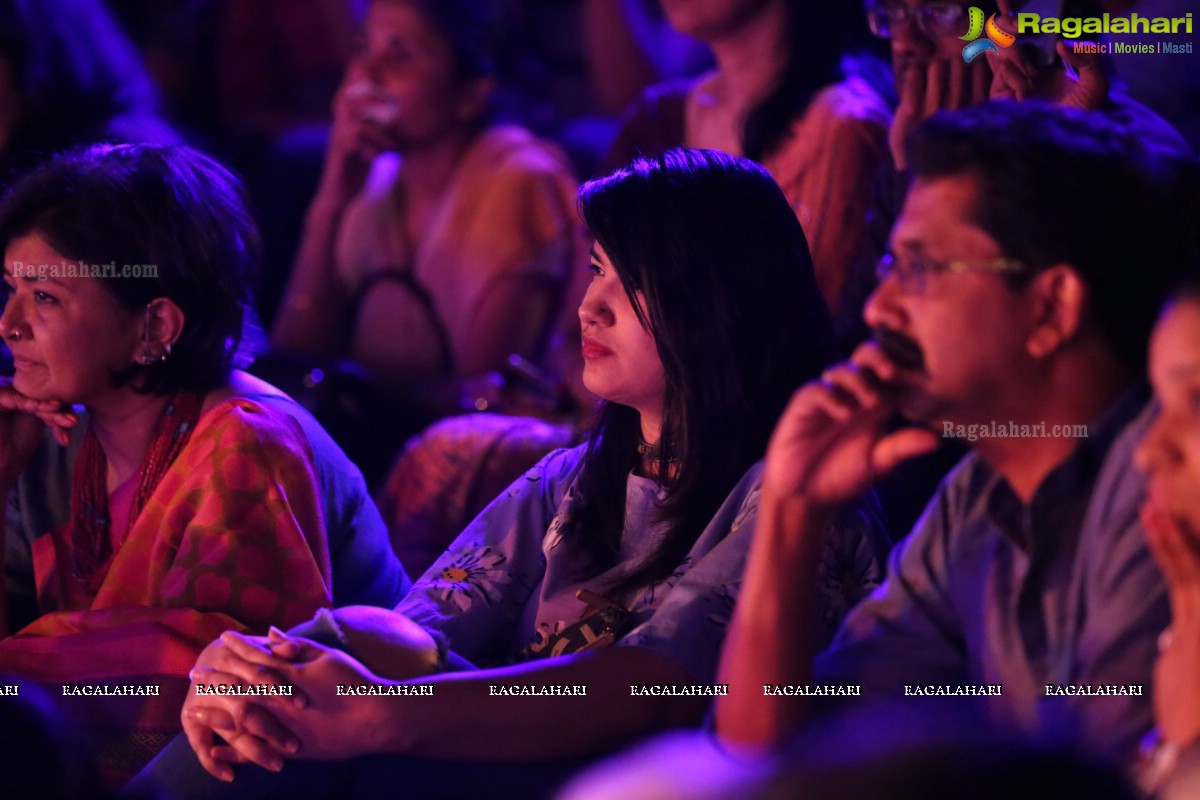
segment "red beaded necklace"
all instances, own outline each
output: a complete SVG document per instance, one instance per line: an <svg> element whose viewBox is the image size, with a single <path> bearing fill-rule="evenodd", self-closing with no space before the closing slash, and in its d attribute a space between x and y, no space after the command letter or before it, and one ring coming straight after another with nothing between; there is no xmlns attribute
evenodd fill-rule
<svg viewBox="0 0 1200 800"><path fill-rule="evenodd" d="M113 539L110 529L111 519L108 513L107 458L94 431L89 427L81 445L72 480L71 505L72 535L71 541L72 575L96 591L113 553ZM186 445L203 409L204 394L181 392L170 399L158 423L144 463L139 473L139 480L128 517L128 526L132 526L170 466ZM121 531L121 540L129 532Z"/></svg>

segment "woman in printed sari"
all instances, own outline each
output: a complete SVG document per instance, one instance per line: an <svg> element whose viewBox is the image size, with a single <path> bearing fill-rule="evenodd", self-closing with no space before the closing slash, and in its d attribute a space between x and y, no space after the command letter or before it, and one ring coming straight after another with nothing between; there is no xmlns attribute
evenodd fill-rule
<svg viewBox="0 0 1200 800"><path fill-rule="evenodd" d="M186 674L204 645L225 629L257 632L302 621L337 597L342 602L394 604L408 583L388 546L384 529L359 476L313 421L277 390L238 371L257 257L257 233L232 174L193 150L144 145L95 147L58 157L18 181L0 204L0 234L8 299L0 323L0 334L14 356L15 376L0 386L0 491L9 501L4 552L7 637L0 642L0 672L64 687L65 703L95 730L103 730L101 758L112 776L136 772L178 729L178 711L188 684Z"/></svg>
<svg viewBox="0 0 1200 800"><path fill-rule="evenodd" d="M698 725L706 712L719 651L756 517L759 464L772 425L797 382L820 373L829 353L830 325L799 224L780 189L760 166L712 151L677 150L632 164L581 191L582 214L595 238L589 287L579 309L585 384L605 401L588 444L551 453L482 512L391 613L341 609L293 632L258 638L227 633L205 651L192 675L196 685L292 684L293 698L189 697L183 713L187 741L178 738L134 784L157 777L174 796L369 796L397 792L409 797L542 797L583 761L665 728ZM827 629L856 598L842 583L869 584L876 574L876 547L864 516L839 520L830 544L819 627ZM339 697L338 684L372 686L378 693ZM688 686L679 696L664 696L659 686ZM420 689L431 696L395 696Z"/></svg>

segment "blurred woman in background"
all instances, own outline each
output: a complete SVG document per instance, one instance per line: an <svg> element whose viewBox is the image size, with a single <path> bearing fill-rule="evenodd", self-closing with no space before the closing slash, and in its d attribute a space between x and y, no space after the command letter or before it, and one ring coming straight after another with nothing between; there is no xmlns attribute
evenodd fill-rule
<svg viewBox="0 0 1200 800"><path fill-rule="evenodd" d="M609 160L619 165L637 153L654 153L679 144L717 149L761 162L782 187L804 229L811 248L818 284L834 316L835 328L842 336L858 326L858 312L872 285L873 255L867 235L873 205L872 186L892 170L886 140L891 117L886 102L857 71L874 63L867 57L848 58L869 40L863 10L856 2L820 3L810 0L663 0L666 17L677 30L710 46L717 67L696 79L653 86L627 113Z"/></svg>
<svg viewBox="0 0 1200 800"><path fill-rule="evenodd" d="M534 360L540 355L562 297L569 264L579 263L583 253L574 204L575 183L562 153L518 127L489 124L488 109L493 87L489 15L486 0L374 0L367 13L364 50L353 61L335 103L332 139L320 185L309 210L299 254L271 335L274 348L310 359L354 359L384 391L367 441L350 452L369 475L377 478L403 440L432 420L459 410L463 379L500 368L512 352Z"/></svg>

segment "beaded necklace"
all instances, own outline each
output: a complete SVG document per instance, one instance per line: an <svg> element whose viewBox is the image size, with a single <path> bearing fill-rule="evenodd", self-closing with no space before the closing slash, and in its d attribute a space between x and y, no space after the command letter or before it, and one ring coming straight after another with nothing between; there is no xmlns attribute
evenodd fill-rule
<svg viewBox="0 0 1200 800"><path fill-rule="evenodd" d="M108 510L107 471L107 458L94 431L89 426L80 449L72 481L71 501L72 537L70 541L73 577L86 583L94 592L98 589L114 551ZM127 530L120 532L122 541L170 466L188 442L201 413L204 395L182 391L170 399L158 423L145 460L139 473L138 483L129 512Z"/></svg>
<svg viewBox="0 0 1200 800"><path fill-rule="evenodd" d="M662 444L650 444L641 438L637 447L637 452L650 462L658 462L662 461ZM665 460L669 464L676 464L680 462L679 456L673 456Z"/></svg>

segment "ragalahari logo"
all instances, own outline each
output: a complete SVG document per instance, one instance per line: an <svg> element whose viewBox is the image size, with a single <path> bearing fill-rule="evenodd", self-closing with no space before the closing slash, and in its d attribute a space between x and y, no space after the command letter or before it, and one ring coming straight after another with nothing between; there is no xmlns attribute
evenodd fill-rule
<svg viewBox="0 0 1200 800"><path fill-rule="evenodd" d="M959 37L961 40L969 42L963 49L962 54L965 62L970 63L986 51L998 52L999 48L1009 48L1016 40L1016 36L1001 29L996 23L994 14L988 17L985 25L983 10L977 7L969 7L969 29L966 35ZM980 39L981 35L986 33L986 38Z"/></svg>

